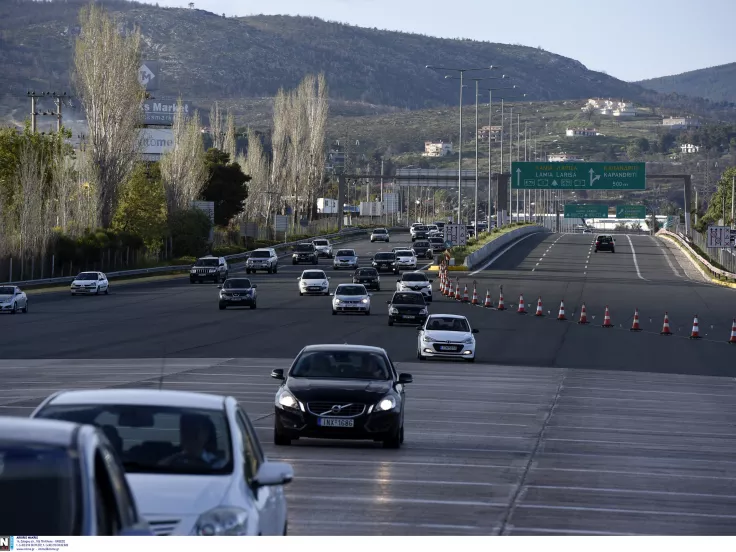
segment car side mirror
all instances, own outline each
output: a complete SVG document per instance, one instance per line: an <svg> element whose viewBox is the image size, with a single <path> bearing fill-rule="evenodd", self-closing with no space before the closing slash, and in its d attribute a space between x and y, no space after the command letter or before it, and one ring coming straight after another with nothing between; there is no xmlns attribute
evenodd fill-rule
<svg viewBox="0 0 736 552"><path fill-rule="evenodd" d="M402 281L400 277L399 279L398 277L397 282L401 282Z"/></svg>
<svg viewBox="0 0 736 552"><path fill-rule="evenodd" d="M276 486L288 484L293 480L293 469L290 464L279 462L272 462L266 461L261 466L253 479L253 486L257 488L267 486Z"/></svg>
<svg viewBox="0 0 736 552"><path fill-rule="evenodd" d="M431 279L429 281L430 283L434 283L432 282L435 280Z"/></svg>
<svg viewBox="0 0 736 552"><path fill-rule="evenodd" d="M331 280L331 277L327 277L327 280Z"/></svg>
<svg viewBox="0 0 736 552"><path fill-rule="evenodd" d="M391 300L387 300L386 303L386 304L390 305L391 304Z"/></svg>
<svg viewBox="0 0 736 552"><path fill-rule="evenodd" d="M400 373L399 376L398 383L402 384L406 384L413 383L413 377L411 374L405 373Z"/></svg>
<svg viewBox="0 0 736 552"><path fill-rule="evenodd" d="M221 289L224 287L221 285L217 285L218 290L219 289Z"/></svg>
<svg viewBox="0 0 736 552"><path fill-rule="evenodd" d="M284 370L282 369L273 369L271 373L271 377L275 379L282 380L284 380Z"/></svg>
<svg viewBox="0 0 736 552"><path fill-rule="evenodd" d="M478 334L479 333L479 329L475 328L476 329L472 329L472 333L474 334Z"/></svg>
<svg viewBox="0 0 736 552"><path fill-rule="evenodd" d="M416 327L417 331L422 331L423 327L422 326L418 326Z"/></svg>
<svg viewBox="0 0 736 552"><path fill-rule="evenodd" d="M254 289L256 289L258 287L257 284L253 284L251 287Z"/></svg>
<svg viewBox="0 0 736 552"><path fill-rule="evenodd" d="M301 276L296 278L298 279L296 280L301 280Z"/></svg>

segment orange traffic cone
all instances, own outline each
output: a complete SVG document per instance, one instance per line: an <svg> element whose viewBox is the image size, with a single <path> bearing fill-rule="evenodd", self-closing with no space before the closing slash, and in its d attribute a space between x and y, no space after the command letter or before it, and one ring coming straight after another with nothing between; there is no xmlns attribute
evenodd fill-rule
<svg viewBox="0 0 736 552"><path fill-rule="evenodd" d="M472 302L471 300L472 305L478 305L479 303L478 299L476 286L474 285L473 291Z"/></svg>
<svg viewBox="0 0 736 552"><path fill-rule="evenodd" d="M732 344L736 344L736 319L733 319L732 326L731 334L730 338L728 342Z"/></svg>
<svg viewBox="0 0 736 552"><path fill-rule="evenodd" d="M637 331L642 331L641 327L640 326L638 308L635 309L635 310L633 322L630 331L639 332Z"/></svg>
<svg viewBox="0 0 736 552"><path fill-rule="evenodd" d="M581 307L580 320L579 318L578 324L588 324L587 317L587 313L585 304L583 303Z"/></svg>
<svg viewBox="0 0 736 552"><path fill-rule="evenodd" d="M670 327L669 323L668 314L666 311L665 314L663 326L662 331L659 333L662 335L672 335L672 332L670 331Z"/></svg>
<svg viewBox="0 0 736 552"><path fill-rule="evenodd" d="M539 317L544 316L541 297L539 297L536 309L535 316Z"/></svg>
<svg viewBox="0 0 736 552"><path fill-rule="evenodd" d="M526 314L524 299L522 294L519 299L519 303L517 313L522 314Z"/></svg>
<svg viewBox="0 0 736 552"><path fill-rule="evenodd" d="M604 321L602 325L602 327L607 327L605 328L613 327L613 325L611 322L611 318L608 306L606 306L605 309Z"/></svg>
<svg viewBox="0 0 736 552"><path fill-rule="evenodd" d="M699 326L697 313L694 318L693 325L690 338L693 339L700 339L701 337L699 334Z"/></svg>
<svg viewBox="0 0 736 552"><path fill-rule="evenodd" d="M461 301L462 298L459 285L459 282L456 283L455 294L455 298L457 301Z"/></svg>
<svg viewBox="0 0 736 552"><path fill-rule="evenodd" d="M486 308L490 308L493 306L492 303L489 290L488 289L485 297L484 306Z"/></svg>
<svg viewBox="0 0 736 552"><path fill-rule="evenodd" d="M562 321L566 320L565 309L564 304L564 300L562 300L560 306L558 315L557 320L562 320Z"/></svg>
<svg viewBox="0 0 736 552"><path fill-rule="evenodd" d="M497 311L498 310L502 311L506 309L505 308L503 293L501 291L500 293L499 302L497 307Z"/></svg>
<svg viewBox="0 0 736 552"><path fill-rule="evenodd" d="M448 295L450 299L454 299L455 297L455 292L453 288L452 283L450 282Z"/></svg>
<svg viewBox="0 0 736 552"><path fill-rule="evenodd" d="M464 291L462 299L462 302L466 303L469 302L469 298L467 285L464 286Z"/></svg>

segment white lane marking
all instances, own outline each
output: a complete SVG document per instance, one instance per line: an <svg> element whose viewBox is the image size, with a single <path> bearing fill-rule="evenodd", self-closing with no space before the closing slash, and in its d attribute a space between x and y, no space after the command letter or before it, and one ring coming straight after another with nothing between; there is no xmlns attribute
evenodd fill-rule
<svg viewBox="0 0 736 552"><path fill-rule="evenodd" d="M459 525L443 524L421 523L393 522L373 521L335 520L323 520L311 519L301 525L309 527L313 526L334 527L352 526L371 527L414 527L426 529L441 529L457 531L464 530L464 531L481 530L475 525ZM610 533L601 533L601 535L610 536L615 536L618 534ZM299 526L300 521L290 521L295 526ZM626 533L625 535L629 536L633 534Z"/></svg>
<svg viewBox="0 0 736 552"><path fill-rule="evenodd" d="M377 498L372 495L358 496L354 495L350 496L341 497L341 501L360 503L371 503L376 502L380 504L413 504L422 505L426 504L452 506L481 507L506 507L509 505L505 502L497 502L470 500L434 500L422 498L403 498L383 496ZM334 496L322 495L300 494L289 494L289 500L306 500L315 501L334 502Z"/></svg>
<svg viewBox="0 0 736 552"><path fill-rule="evenodd" d="M620 514L632 514L640 516L646 515L655 516L686 517L694 517L712 519L736 519L736 515L726 514L714 514L694 512L678 511L669 511L619 508L608 508L577 506L571 506L536 504L528 504L521 503L516 508L531 509L560 510L565 511L594 512Z"/></svg>
<svg viewBox="0 0 736 552"><path fill-rule="evenodd" d="M532 533L553 534L591 536L644 536L644 534L636 533L623 533L610 531L598 531L575 529L535 528L537 527L520 527L513 525L509 525L507 531L513 533Z"/></svg>
<svg viewBox="0 0 736 552"><path fill-rule="evenodd" d="M651 239L656 242L671 269L676 277L681 278L682 277L673 264L670 259L667 253L668 253L667 249L663 245L660 240L655 239L657 238L652 237Z"/></svg>
<svg viewBox="0 0 736 552"><path fill-rule="evenodd" d="M635 249L633 245L633 243L629 235L627 234L626 236L630 244L630 245L632 252L632 256L636 271L639 278L645 281L649 281L647 279L643 277L640 271L636 254Z"/></svg>
<svg viewBox="0 0 736 552"><path fill-rule="evenodd" d="M498 253L493 257L484 265L479 269L475 271L470 273L470 275L474 275L479 273L485 270L498 260L500 257L517 245L530 237L538 235L538 233L532 233L534 234L529 234L510 244Z"/></svg>

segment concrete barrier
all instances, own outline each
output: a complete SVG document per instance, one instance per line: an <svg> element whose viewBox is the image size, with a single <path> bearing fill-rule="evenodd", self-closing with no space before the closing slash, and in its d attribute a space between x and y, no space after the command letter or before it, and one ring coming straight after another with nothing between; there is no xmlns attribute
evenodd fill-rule
<svg viewBox="0 0 736 552"><path fill-rule="evenodd" d="M471 271L489 260L491 256L507 245L526 235L542 232L551 232L547 227L536 225L530 225L515 229L495 239L476 251L466 257L462 265Z"/></svg>

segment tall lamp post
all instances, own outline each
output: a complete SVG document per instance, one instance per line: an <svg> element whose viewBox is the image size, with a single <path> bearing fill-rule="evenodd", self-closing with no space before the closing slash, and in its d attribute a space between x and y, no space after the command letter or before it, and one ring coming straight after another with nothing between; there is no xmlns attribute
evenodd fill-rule
<svg viewBox="0 0 736 552"><path fill-rule="evenodd" d="M459 72L460 90L459 115L459 123L460 129L458 151L458 202L457 223L461 223L462 193L462 144L463 114L462 110L463 90L463 77L465 72L474 71L481 71L498 69L498 67L491 65L486 67L476 68L452 68L427 65L426 68L436 70Z"/></svg>

